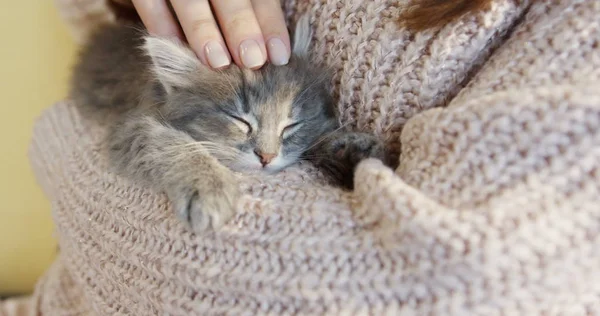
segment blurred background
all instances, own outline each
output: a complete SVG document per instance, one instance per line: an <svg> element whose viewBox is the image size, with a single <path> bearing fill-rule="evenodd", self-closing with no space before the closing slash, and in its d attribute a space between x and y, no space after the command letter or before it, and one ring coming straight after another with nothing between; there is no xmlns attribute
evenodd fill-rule
<svg viewBox="0 0 600 316"><path fill-rule="evenodd" d="M9 295L30 293L37 279L51 264L57 250L49 203L36 183L30 168L27 153L34 121L43 110L65 97L69 72L76 51L76 47L54 6L54 2L46 0L32 0L18 1L0 0L0 7L0 87L1 91L0 124L0 297Z"/></svg>

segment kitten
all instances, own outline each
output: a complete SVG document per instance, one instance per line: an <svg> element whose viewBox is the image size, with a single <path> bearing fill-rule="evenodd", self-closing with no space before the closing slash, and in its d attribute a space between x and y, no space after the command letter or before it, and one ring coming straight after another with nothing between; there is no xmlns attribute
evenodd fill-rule
<svg viewBox="0 0 600 316"><path fill-rule="evenodd" d="M71 95L82 114L99 118L108 114L117 116L107 139L110 162L116 173L148 186L166 192L178 216L198 232L221 227L234 213L235 205L241 194L233 171L277 172L301 159L309 159L343 184L351 186L354 168L360 160L369 157L383 158L383 148L375 138L367 134L347 132L340 128L335 108L327 87L330 81L326 68L308 59L309 44L312 36L307 16L299 21L294 36L292 58L287 66L266 65L258 71L245 70L232 66L223 70L212 70L202 65L190 49L170 40L146 36L134 26L107 26L98 31L86 45L74 70Z"/></svg>

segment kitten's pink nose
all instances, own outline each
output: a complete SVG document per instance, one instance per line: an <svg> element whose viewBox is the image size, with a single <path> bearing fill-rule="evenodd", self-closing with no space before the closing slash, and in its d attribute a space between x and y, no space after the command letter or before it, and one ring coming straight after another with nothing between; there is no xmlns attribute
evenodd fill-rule
<svg viewBox="0 0 600 316"><path fill-rule="evenodd" d="M258 156L263 167L270 163L276 156L276 154L270 153L263 153L260 151L256 149L254 151L257 156Z"/></svg>

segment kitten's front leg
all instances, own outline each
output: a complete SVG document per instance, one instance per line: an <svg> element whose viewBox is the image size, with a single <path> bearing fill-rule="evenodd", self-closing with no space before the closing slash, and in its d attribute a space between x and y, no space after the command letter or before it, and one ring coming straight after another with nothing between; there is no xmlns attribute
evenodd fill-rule
<svg viewBox="0 0 600 316"><path fill-rule="evenodd" d="M234 215L237 202L241 196L238 185L232 172L218 163L207 166L209 171L205 175L183 177L178 180L172 182L165 190L169 198L178 217L189 225L195 232L203 232L218 228L222 226Z"/></svg>
<svg viewBox="0 0 600 316"><path fill-rule="evenodd" d="M118 173L149 186L166 192L178 217L188 224L195 232L203 232L220 227L234 215L237 201L242 197L235 176L230 170L221 164L187 134L162 123L150 116L138 116L129 118L114 128L109 139L110 160Z"/></svg>
<svg viewBox="0 0 600 316"><path fill-rule="evenodd" d="M316 166L325 172L336 181L343 186L352 189L353 187L354 172L360 161L369 158L375 158L385 161L385 152L383 143L371 134L356 132L337 131L332 134L327 135L320 139L315 144L306 155Z"/></svg>

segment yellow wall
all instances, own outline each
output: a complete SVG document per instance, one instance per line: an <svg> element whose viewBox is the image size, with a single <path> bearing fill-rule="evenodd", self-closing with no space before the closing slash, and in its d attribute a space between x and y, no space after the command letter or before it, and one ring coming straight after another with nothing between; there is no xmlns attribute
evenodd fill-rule
<svg viewBox="0 0 600 316"><path fill-rule="evenodd" d="M52 261L56 251L56 247L48 202L35 182L26 155L34 120L42 110L65 96L69 68L73 59L75 47L51 0L22 0L16 1L0 0L0 169L0 294L29 292L37 279Z"/></svg>

